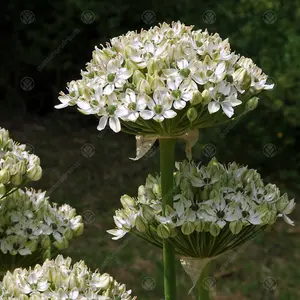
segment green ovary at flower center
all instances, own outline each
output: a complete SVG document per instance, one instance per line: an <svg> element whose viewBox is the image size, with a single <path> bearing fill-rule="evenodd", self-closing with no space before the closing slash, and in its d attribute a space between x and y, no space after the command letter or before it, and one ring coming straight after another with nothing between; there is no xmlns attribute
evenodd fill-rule
<svg viewBox="0 0 300 300"><path fill-rule="evenodd" d="M245 218L249 217L250 213L246 211L242 211L242 215L244 219Z"/></svg>
<svg viewBox="0 0 300 300"><path fill-rule="evenodd" d="M156 114L161 114L163 110L163 109L162 105L155 105L154 110Z"/></svg>
<svg viewBox="0 0 300 300"><path fill-rule="evenodd" d="M115 79L116 75L112 73L108 74L107 78L108 82L113 82Z"/></svg>
<svg viewBox="0 0 300 300"><path fill-rule="evenodd" d="M54 223L52 223L51 226L52 230L57 230L58 226Z"/></svg>
<svg viewBox="0 0 300 300"><path fill-rule="evenodd" d="M181 69L180 71L180 75L185 78L186 78L190 75L191 71L189 69L185 68L186 69Z"/></svg>
<svg viewBox="0 0 300 300"><path fill-rule="evenodd" d="M218 218L222 219L225 215L224 211L218 211L217 214Z"/></svg>
<svg viewBox="0 0 300 300"><path fill-rule="evenodd" d="M180 99L181 95L181 91L179 90L173 90L172 92L172 96L176 99Z"/></svg>
<svg viewBox="0 0 300 300"><path fill-rule="evenodd" d="M136 103L132 102L128 105L128 109L131 110L135 111L136 109Z"/></svg>
<svg viewBox="0 0 300 300"><path fill-rule="evenodd" d="M106 110L106 111L110 116L114 115L115 112L117 108L115 105L111 105L107 107Z"/></svg>

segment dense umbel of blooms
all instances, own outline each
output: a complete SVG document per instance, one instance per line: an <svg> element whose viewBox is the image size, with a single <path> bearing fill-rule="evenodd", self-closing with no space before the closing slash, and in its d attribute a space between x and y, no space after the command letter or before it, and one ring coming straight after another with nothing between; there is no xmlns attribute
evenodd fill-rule
<svg viewBox="0 0 300 300"><path fill-rule="evenodd" d="M48 299L59 300L65 300L69 299L76 300L89 300L93 299L106 300L128 300L137 298L131 296L131 290L126 291L126 285L117 283L108 273L101 274L97 271L92 273L83 261L77 262L73 265L70 257L66 258L60 255L54 260L47 260L41 265L37 265L33 268L25 269L17 268L13 273L7 272L0 286L0 299L7 300L44 300Z"/></svg>
<svg viewBox="0 0 300 300"><path fill-rule="evenodd" d="M125 35L113 38L107 44L100 49L95 47L91 60L87 65L86 70L81 72L82 79L68 83L68 94L61 93L59 99L61 103L56 108L63 108L69 106L76 106L80 112L87 115L92 114L100 118L98 130L103 130L108 123L110 127L115 133L123 130L132 134L142 134L179 135L191 128L201 128L228 121L233 115L250 110L256 107L258 98L252 96L264 90L270 89L274 86L267 84L267 77L260 68L255 65L251 59L240 56L231 51L228 39L222 40L218 34L210 34L205 30L193 30L193 26L186 26L179 22L175 22L170 25L165 23L141 32L129 32ZM241 108L236 114L234 108L237 106Z"/></svg>
<svg viewBox="0 0 300 300"><path fill-rule="evenodd" d="M76 210L66 204L59 206L54 203L49 204L48 197L44 196L46 192L36 191L32 189L19 189L3 199L0 204L0 259L5 254L24 256L29 255L36 251L43 249L47 250L51 249L51 245L58 249L63 249L67 247L70 240L74 237L82 234L83 228L82 217L76 214ZM2 265L0 262L0 269Z"/></svg>
<svg viewBox="0 0 300 300"><path fill-rule="evenodd" d="M10 192L15 188L30 181L36 181L40 179L42 175L42 170L40 166L40 159L36 155L28 153L25 149L27 145L21 145L13 141L9 136L9 132L1 127L0 129L0 199Z"/></svg>
<svg viewBox="0 0 300 300"><path fill-rule="evenodd" d="M188 256L203 256L216 255L234 247L255 235L276 221L277 217L283 217L288 224L293 225L293 223L287 215L291 213L295 205L294 200L289 200L287 194L281 195L279 189L273 184L264 185L260 176L257 171L246 167L238 166L235 162L231 163L226 167L213 158L207 166L198 166L193 162L184 161L176 164L177 170L174 174L174 188L173 192L174 208L167 206L165 218L162 214L162 203L160 177L148 176L146 183L138 188L138 197L134 198L127 195L122 196L121 201L123 208L116 211L114 218L117 229L109 230L110 234L114 235L113 239L120 239L128 232L134 233L160 247L163 238L169 238L175 245L178 253Z"/></svg>

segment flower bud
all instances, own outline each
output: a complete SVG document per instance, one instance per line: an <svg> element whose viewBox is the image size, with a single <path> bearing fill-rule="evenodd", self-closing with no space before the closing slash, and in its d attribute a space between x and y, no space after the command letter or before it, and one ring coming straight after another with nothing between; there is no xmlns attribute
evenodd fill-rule
<svg viewBox="0 0 300 300"><path fill-rule="evenodd" d="M156 195L157 197L161 197L161 185L155 183L154 185L153 183L153 186L152 190L155 196Z"/></svg>
<svg viewBox="0 0 300 300"><path fill-rule="evenodd" d="M10 173L8 169L6 168L5 168L1 170L0 173L0 183L5 184L9 182L10 178Z"/></svg>
<svg viewBox="0 0 300 300"><path fill-rule="evenodd" d="M133 198L126 194L122 196L120 200L122 205L124 208L129 207L135 207L136 205L136 204Z"/></svg>
<svg viewBox="0 0 300 300"><path fill-rule="evenodd" d="M145 79L145 75L140 71L139 70L135 70L133 74L132 80L134 85L138 85L139 83L142 79Z"/></svg>
<svg viewBox="0 0 300 300"><path fill-rule="evenodd" d="M211 97L209 91L205 89L201 94L202 95L203 103L204 105L209 103L211 101Z"/></svg>
<svg viewBox="0 0 300 300"><path fill-rule="evenodd" d="M198 91L196 92L195 92L191 101L191 105L193 106L201 103L203 100L202 94Z"/></svg>
<svg viewBox="0 0 300 300"><path fill-rule="evenodd" d="M147 80L143 79L142 79L138 82L137 86L137 90L141 93L143 93L150 94L151 92L151 86Z"/></svg>
<svg viewBox="0 0 300 300"><path fill-rule="evenodd" d="M111 284L112 280L111 276L109 274L105 273L103 274L102 274L97 284L97 287L101 289L105 289L104 290L108 289Z"/></svg>
<svg viewBox="0 0 300 300"><path fill-rule="evenodd" d="M251 77L245 69L241 67L242 68L237 69L232 75L234 83L235 82L239 85L240 85L243 90L248 90L251 84Z"/></svg>
<svg viewBox="0 0 300 300"><path fill-rule="evenodd" d="M257 107L259 98L258 97L254 97L252 98L246 102L245 109L248 111L254 110Z"/></svg>
<svg viewBox="0 0 300 300"><path fill-rule="evenodd" d="M151 222L152 221L154 217L152 209L147 205L143 205L142 208L142 216L149 222Z"/></svg>
<svg viewBox="0 0 300 300"><path fill-rule="evenodd" d="M199 219L195 221L195 230L198 232L203 232L205 227L205 221L201 219L200 221Z"/></svg>
<svg viewBox="0 0 300 300"><path fill-rule="evenodd" d="M49 249L51 246L51 241L49 236L47 235L43 235L41 238L41 247L44 249Z"/></svg>
<svg viewBox="0 0 300 300"><path fill-rule="evenodd" d="M25 248L30 250L32 253L36 251L38 246L38 244L37 240L30 240L25 244Z"/></svg>
<svg viewBox="0 0 300 300"><path fill-rule="evenodd" d="M212 222L210 225L209 231L211 235L216 236L218 236L221 230L220 228L216 223Z"/></svg>
<svg viewBox="0 0 300 300"><path fill-rule="evenodd" d="M32 181L36 181L40 179L42 175L42 169L39 165L35 165L33 166L27 170L26 175L28 179Z"/></svg>
<svg viewBox="0 0 300 300"><path fill-rule="evenodd" d="M2 128L1 130L0 128L0 148L3 148L5 144L6 144L9 139L9 132L6 130Z"/></svg>
<svg viewBox="0 0 300 300"><path fill-rule="evenodd" d="M67 239L63 238L60 242L57 241L53 242L53 244L56 248L60 250L64 249L68 247L68 243L69 244Z"/></svg>
<svg viewBox="0 0 300 300"><path fill-rule="evenodd" d="M82 235L82 234L84 230L84 225L83 223L79 223L75 229L74 231L73 229L73 235L76 237Z"/></svg>
<svg viewBox="0 0 300 300"><path fill-rule="evenodd" d="M136 219L135 224L138 231L143 233L147 232L148 227L147 225L147 221L143 218L141 216L137 216Z"/></svg>
<svg viewBox="0 0 300 300"><path fill-rule="evenodd" d="M181 227L181 230L183 234L188 235L192 234L193 233L195 229L195 225L193 223L189 222L185 222Z"/></svg>
<svg viewBox="0 0 300 300"><path fill-rule="evenodd" d="M230 231L234 234L236 234L240 233L243 227L243 223L242 222L238 220L239 221L234 221L229 223L229 227Z"/></svg>
<svg viewBox="0 0 300 300"><path fill-rule="evenodd" d="M196 120L197 116L198 116L197 111L194 107L192 107L188 109L187 113L187 117L190 121L191 123Z"/></svg>
<svg viewBox="0 0 300 300"><path fill-rule="evenodd" d="M168 226L164 224L159 224L157 228L157 235L162 238L165 239L169 238L170 236L170 230Z"/></svg>
<svg viewBox="0 0 300 300"><path fill-rule="evenodd" d="M23 176L19 173L17 173L11 177L11 182L14 186L18 186L22 183L23 179Z"/></svg>

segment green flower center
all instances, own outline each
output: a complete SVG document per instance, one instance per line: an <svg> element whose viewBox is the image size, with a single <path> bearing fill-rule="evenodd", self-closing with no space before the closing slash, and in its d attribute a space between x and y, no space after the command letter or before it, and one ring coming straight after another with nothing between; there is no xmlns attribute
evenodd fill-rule
<svg viewBox="0 0 300 300"><path fill-rule="evenodd" d="M190 75L191 71L189 69L185 68L186 69L181 69L180 71L180 75L185 78L186 78Z"/></svg>
<svg viewBox="0 0 300 300"><path fill-rule="evenodd" d="M172 96L177 99L179 99L181 96L181 91L179 90L173 90L172 92Z"/></svg>
<svg viewBox="0 0 300 300"><path fill-rule="evenodd" d="M132 102L128 105L128 109L131 110L135 111L136 109L136 103Z"/></svg>
<svg viewBox="0 0 300 300"><path fill-rule="evenodd" d="M114 115L115 112L117 108L117 106L113 105L111 105L106 108L106 112L110 115Z"/></svg>
<svg viewBox="0 0 300 300"><path fill-rule="evenodd" d="M32 234L32 229L31 228L27 228L26 230L27 234L30 234L28 235Z"/></svg>
<svg viewBox="0 0 300 300"><path fill-rule="evenodd" d="M109 74L108 74L107 78L108 82L113 82L114 81L116 76L114 75L116 74L111 73Z"/></svg>
<svg viewBox="0 0 300 300"><path fill-rule="evenodd" d="M204 44L200 41L196 41L196 46L198 47L200 47Z"/></svg>
<svg viewBox="0 0 300 300"><path fill-rule="evenodd" d="M52 222L51 227L53 230L57 230L58 227L57 224L53 223Z"/></svg>
<svg viewBox="0 0 300 300"><path fill-rule="evenodd" d="M206 74L209 78L213 73L213 71L212 70L208 70L206 73Z"/></svg>
<svg viewBox="0 0 300 300"><path fill-rule="evenodd" d="M191 209L194 211L198 211L199 207L197 204L193 204L192 206L191 204Z"/></svg>
<svg viewBox="0 0 300 300"><path fill-rule="evenodd" d="M163 105L155 105L154 110L156 114L161 114L163 109L162 106Z"/></svg>
<svg viewBox="0 0 300 300"><path fill-rule="evenodd" d="M242 211L242 215L244 219L245 218L249 217L250 213L246 211Z"/></svg>
<svg viewBox="0 0 300 300"><path fill-rule="evenodd" d="M222 219L225 215L224 211L218 211L217 214L218 218L221 218Z"/></svg>
<svg viewBox="0 0 300 300"><path fill-rule="evenodd" d="M13 249L18 250L19 248L19 244L18 243L14 243L13 245Z"/></svg>

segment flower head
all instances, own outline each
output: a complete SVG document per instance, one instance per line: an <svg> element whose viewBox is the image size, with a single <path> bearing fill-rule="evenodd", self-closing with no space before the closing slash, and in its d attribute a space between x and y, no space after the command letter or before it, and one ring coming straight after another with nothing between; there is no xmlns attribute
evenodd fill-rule
<svg viewBox="0 0 300 300"><path fill-rule="evenodd" d="M101 274L97 271L92 273L82 260L72 265L71 257L65 258L61 255L57 255L56 259L51 260L47 259L42 265L37 265L33 268L25 269L18 268L11 272L7 272L0 284L0 293L1 299L66 299L86 299L109 300L119 299L126 300L137 299L131 295L131 290L126 290L125 284L120 284L112 277L106 273Z"/></svg>
<svg viewBox="0 0 300 300"><path fill-rule="evenodd" d="M107 231L115 236L114 239L119 239L129 232L133 233L156 245L162 247L162 238L169 238L175 244L175 248L178 254L191 257L199 257L216 256L241 244L274 223L278 217L283 217L286 223L293 225L293 221L288 216L293 210L295 206L294 200L289 200L286 194L281 196L278 188L273 184L264 185L260 176L255 170L232 163L227 166L221 165L214 157L207 166L198 166L193 162L184 161L176 164L177 170L174 174L173 207L167 206L165 216L162 215L162 202L160 176L153 177L149 175L145 185L140 186L137 198L132 198L126 195L126 201L121 201L124 208L117 211L114 219L118 229ZM191 247L191 240L195 242L201 238L203 245L195 244ZM218 244L218 239L222 240L226 234L226 242ZM216 242L211 241L216 238Z"/></svg>
<svg viewBox="0 0 300 300"><path fill-rule="evenodd" d="M247 103L252 96L273 86L266 84L267 77L260 68L256 66L250 58L241 57L230 49L228 39L222 40L218 34L210 34L205 30L193 30L193 26L187 26L179 22L168 24L164 23L139 33L131 31L124 35L113 38L102 48L95 47L91 60L87 65L86 70L81 72L82 78L68 83L68 94L61 93L59 99L61 103L55 108L62 108L76 105L79 111L85 114L95 114L101 119L97 130L103 130L108 123L113 132L118 132L122 130L135 135L168 135L179 136L194 128L201 128L227 122L235 115L237 116L248 109ZM192 105L198 113L192 121L188 118L187 113Z"/></svg>

